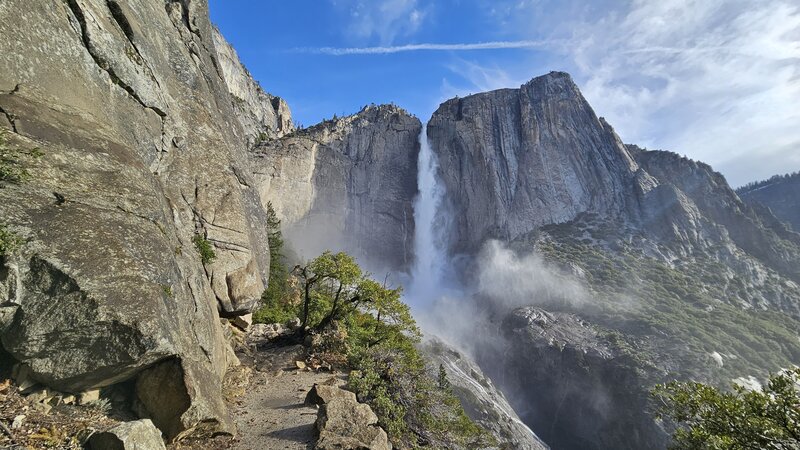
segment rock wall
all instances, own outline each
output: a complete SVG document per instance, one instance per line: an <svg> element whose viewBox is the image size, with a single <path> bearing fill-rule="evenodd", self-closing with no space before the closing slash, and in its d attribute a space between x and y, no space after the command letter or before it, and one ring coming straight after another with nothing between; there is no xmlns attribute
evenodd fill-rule
<svg viewBox="0 0 800 450"><path fill-rule="evenodd" d="M419 120L397 106L367 106L355 115L328 121L307 129L296 131L277 140L267 142L257 148L252 159L262 203L272 202L292 245L303 257L313 257L326 249L347 251L356 256L361 264L377 274L387 271L407 269L412 262L414 228L413 202L417 192L417 163L421 125Z"/></svg>
<svg viewBox="0 0 800 450"><path fill-rule="evenodd" d="M247 69L240 61L235 49L226 41L217 28L213 26L213 41L222 75L228 90L232 97L234 110L244 129L248 143L252 146L268 139L282 136L290 132L294 129L289 108L283 99L265 92L259 83L255 81Z"/></svg>
<svg viewBox="0 0 800 450"><path fill-rule="evenodd" d="M434 370L440 366L445 369L447 376L467 415L480 426L492 434L500 448L511 448L519 450L546 450L550 448L536 436L520 419L504 395L469 357L435 337L430 337L420 348Z"/></svg>
<svg viewBox="0 0 800 450"><path fill-rule="evenodd" d="M596 116L567 73L554 72L534 79L517 89L505 89L449 100L438 108L428 125L428 134L441 166L440 175L447 191L447 213L452 220L450 252L474 254L487 239L518 240L546 225L567 223L589 214L619 231L645 239L650 254L668 261L692 257L697 252L710 255L759 286L776 276L800 283L800 236L781 224L766 208L752 207L742 202L723 177L708 166L667 151L647 151L633 145L624 145L608 123ZM791 299L756 296L748 303L757 307L777 306L794 315L800 314L800 305Z"/></svg>
<svg viewBox="0 0 800 450"><path fill-rule="evenodd" d="M247 313L263 290L269 269L265 213L248 165L248 137L264 125L279 133L290 129L285 104L261 92L237 67L238 61L210 24L205 0L156 1L70 0L61 2L9 0L0 3L0 125L6 132L6 145L18 149L40 148L42 158L25 160L31 178L19 183L5 182L0 190L0 217L10 230L25 240L21 250L2 258L0 336L3 347L20 363L29 366L35 379L57 390L76 392L134 379L141 411L172 439L197 431L233 431L218 387L228 366L237 363L223 335L219 317ZM217 258L203 265L194 243L197 235L210 242ZM251 110L251 117L242 117L241 110Z"/></svg>
<svg viewBox="0 0 800 450"><path fill-rule="evenodd" d="M758 203L769 208L774 215L789 225L795 232L800 232L800 172L791 175L777 176L763 182L756 183L752 186L747 186L737 189L737 193L745 203L753 204Z"/></svg>
<svg viewBox="0 0 800 450"><path fill-rule="evenodd" d="M609 125L596 116L567 73L554 72L534 79L517 89L505 89L448 100L439 107L428 124L428 136L439 161L453 220L451 249L456 252L475 252L487 238L511 240L543 224L566 222L587 211L614 216L626 208L630 198L627 194L638 166Z"/></svg>
<svg viewBox="0 0 800 450"><path fill-rule="evenodd" d="M508 315L503 324L506 337L503 353L507 363L503 365L487 365L487 373L508 392L515 393L511 401L519 415L554 449L622 449L665 448L669 436L652 418L641 412L649 410L649 383L657 374L649 373L655 369L640 364L622 352L593 325L573 314L553 313L534 307L516 309ZM484 355L487 361L497 360L495 356Z"/></svg>

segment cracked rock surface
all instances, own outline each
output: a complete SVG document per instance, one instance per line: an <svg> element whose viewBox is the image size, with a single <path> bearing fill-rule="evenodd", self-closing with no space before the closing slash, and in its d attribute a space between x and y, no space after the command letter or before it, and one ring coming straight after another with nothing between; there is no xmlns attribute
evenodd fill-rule
<svg viewBox="0 0 800 450"><path fill-rule="evenodd" d="M359 259L360 264L375 273L409 268L412 261L414 227L413 202L417 192L417 163L421 122L402 109L392 105L366 106L357 114L324 122L308 129L299 130L257 147L252 158L257 185L264 203L271 201L282 221L289 238L303 256L312 257L326 249L346 251Z"/></svg>
<svg viewBox="0 0 800 450"><path fill-rule="evenodd" d="M32 176L23 183L5 183L0 192L0 218L26 242L19 251L3 259L0 274L0 339L4 348L30 371L34 380L62 391L76 393L134 380L142 416L151 418L169 440L197 432L234 432L218 387L227 367L237 363L220 325L220 317L248 313L264 289L269 267L265 212L248 165L248 148L261 132L289 129L291 121L287 105L266 94L247 97L245 104L233 98L239 85L256 92L260 89L245 71L229 71L242 65L210 24L206 1L70 0L62 2L9 0L0 4L0 125L6 132L6 145L27 149L39 148L44 156L24 163ZM211 263L203 264L192 240L198 235L208 241L217 255Z"/></svg>

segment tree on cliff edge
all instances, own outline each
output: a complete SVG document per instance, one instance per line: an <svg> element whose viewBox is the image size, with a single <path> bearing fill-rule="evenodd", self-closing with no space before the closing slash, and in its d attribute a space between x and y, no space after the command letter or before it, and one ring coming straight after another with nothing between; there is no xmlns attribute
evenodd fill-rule
<svg viewBox="0 0 800 450"><path fill-rule="evenodd" d="M711 386L692 382L673 382L655 387L654 394L661 403L658 417L671 419L679 426L673 436L673 449L718 449L733 450L756 449L795 450L800 449L800 368L794 368L772 376L763 390L750 391L735 385L732 392L723 392Z"/></svg>

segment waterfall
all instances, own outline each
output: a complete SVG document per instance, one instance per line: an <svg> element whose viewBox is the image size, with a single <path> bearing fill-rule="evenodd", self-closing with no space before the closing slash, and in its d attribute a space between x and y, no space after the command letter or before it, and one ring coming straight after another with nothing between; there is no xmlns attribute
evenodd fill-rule
<svg viewBox="0 0 800 450"><path fill-rule="evenodd" d="M471 354L475 347L482 344L480 340L488 335L476 334L476 330L482 330L483 313L477 310L472 302L466 301L464 287L457 282L449 281L450 261L447 255L445 240L449 222L443 203L446 193L438 175L439 164L427 138L427 126L423 125L419 138L420 145L417 180L419 192L414 204L414 219L415 223L414 246L415 259L411 270L409 283L404 300L412 307L416 319L425 334L437 336L460 350ZM505 399L492 394L450 360L447 365L453 375L481 398L492 403L495 410L503 414L532 436L534 440L541 442L534 432L522 422Z"/></svg>
<svg viewBox="0 0 800 450"><path fill-rule="evenodd" d="M419 137L420 147L418 159L418 171L417 180L419 192L414 205L414 217L415 225L414 248L415 261L411 273L412 277L407 296L412 306L417 309L429 307L443 294L442 279L446 260L443 242L443 231L444 227L443 218L436 214L440 209L444 195L444 188L439 181L438 174L438 164L427 138L427 128L424 123Z"/></svg>

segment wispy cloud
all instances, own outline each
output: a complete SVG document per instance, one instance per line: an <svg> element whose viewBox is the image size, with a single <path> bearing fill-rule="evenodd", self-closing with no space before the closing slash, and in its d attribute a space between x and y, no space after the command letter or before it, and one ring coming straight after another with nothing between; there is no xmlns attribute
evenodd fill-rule
<svg viewBox="0 0 800 450"><path fill-rule="evenodd" d="M545 48L553 43L549 41L518 40L520 41L498 41L474 43L455 43L451 44L429 43L412 44L391 46L357 47L336 47L302 48L294 49L298 52L305 52L331 55L335 56L352 55L387 54L404 52L427 51L468 51L502 49L524 49Z"/></svg>
<svg viewBox="0 0 800 450"><path fill-rule="evenodd" d="M552 69L567 70L571 73L598 114L605 116L626 142L675 151L711 164L735 185L800 168L800 109L797 105L800 97L800 5L794 0L650 0L587 2L581 0L539 0L533 1L495 0L497 29L517 30L516 37L557 42L541 54L534 54L525 62L504 66L505 78L516 83ZM467 90L479 89L487 83L481 72L468 64L461 64L452 72L473 84ZM481 58L478 63L492 72L497 65Z"/></svg>
<svg viewBox="0 0 800 450"><path fill-rule="evenodd" d="M349 37L358 41L375 38L383 45L390 45L399 37L408 37L418 32L428 17L428 7L423 7L418 4L418 0L330 0L334 7L346 12L348 24L341 29Z"/></svg>

